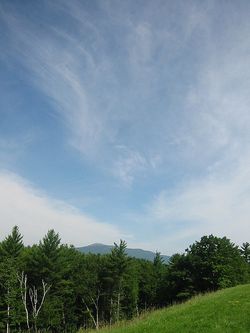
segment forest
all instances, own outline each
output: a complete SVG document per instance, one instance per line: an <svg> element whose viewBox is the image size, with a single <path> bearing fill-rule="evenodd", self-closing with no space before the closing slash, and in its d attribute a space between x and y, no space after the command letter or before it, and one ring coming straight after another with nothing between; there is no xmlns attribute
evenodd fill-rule
<svg viewBox="0 0 250 333"><path fill-rule="evenodd" d="M50 230L39 243L31 246L24 246L23 237L16 225L0 244L0 331L5 332L56 332L75 333L81 328L86 330L114 324L118 321L132 318L152 309L164 307L181 302L195 295L250 282L250 243L244 243L240 246L235 245L231 240L225 237L221 238L213 235L205 236L191 245L181 254L174 254L167 264L162 259L160 253L156 253L153 262L145 260L128 257L126 253L126 242L122 240L115 245L111 253L105 255L83 254L73 247L61 243L60 236L54 230Z"/></svg>

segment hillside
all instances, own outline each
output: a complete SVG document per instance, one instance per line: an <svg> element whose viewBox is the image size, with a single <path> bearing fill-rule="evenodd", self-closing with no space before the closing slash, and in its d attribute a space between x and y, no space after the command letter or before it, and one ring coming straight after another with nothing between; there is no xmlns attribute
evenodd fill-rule
<svg viewBox="0 0 250 333"><path fill-rule="evenodd" d="M203 296L198 296L183 304L174 306L161 310L155 311L141 318L122 324L118 327L111 329L106 329L100 330L100 333L250 333L250 285L242 285L236 287L223 290Z"/></svg>
<svg viewBox="0 0 250 333"><path fill-rule="evenodd" d="M81 252L86 253L101 254L105 254L110 253L113 247L112 245L108 245L96 243L83 247L76 248ZM134 249L128 248L127 247L126 252L130 257L134 257L140 259L144 259L148 260L153 261L155 254L154 252L140 249ZM162 255L163 260L167 263L170 257L165 255Z"/></svg>

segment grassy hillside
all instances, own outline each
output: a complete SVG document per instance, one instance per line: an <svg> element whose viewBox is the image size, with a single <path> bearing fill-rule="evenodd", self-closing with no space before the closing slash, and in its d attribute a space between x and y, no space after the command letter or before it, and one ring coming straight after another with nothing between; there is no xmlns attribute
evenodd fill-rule
<svg viewBox="0 0 250 333"><path fill-rule="evenodd" d="M243 285L223 290L203 296L198 296L183 304L170 307L166 309L155 311L141 318L128 322L122 324L118 327L100 330L100 333L206 333L250 333L250 285Z"/></svg>

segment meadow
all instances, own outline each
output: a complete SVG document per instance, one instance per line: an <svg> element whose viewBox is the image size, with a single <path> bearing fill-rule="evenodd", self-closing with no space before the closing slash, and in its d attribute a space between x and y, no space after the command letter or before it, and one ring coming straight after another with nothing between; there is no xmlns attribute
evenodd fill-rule
<svg viewBox="0 0 250 333"><path fill-rule="evenodd" d="M209 333L250 333L250 285L248 284L222 290L204 295L197 296L182 304L172 306L161 310L157 310L130 321L120 323L114 327L101 329L99 333ZM80 330L79 333L85 332Z"/></svg>

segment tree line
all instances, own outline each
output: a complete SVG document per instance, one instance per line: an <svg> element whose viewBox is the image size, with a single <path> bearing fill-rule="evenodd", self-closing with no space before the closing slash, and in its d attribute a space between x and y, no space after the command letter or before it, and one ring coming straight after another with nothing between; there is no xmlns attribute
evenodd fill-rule
<svg viewBox="0 0 250 333"><path fill-rule="evenodd" d="M154 262L128 257L126 253L126 242L121 240L119 244L115 244L110 254L103 255L87 254L81 253L72 246L61 244L59 234L50 229L39 243L32 246L24 246L22 237L16 225L12 231L0 244L0 331L13 332L63 332L71 333L76 332L80 328L86 329L93 328L98 329L104 325L111 325L119 320L132 318L149 309L167 306L177 302L181 302L198 293L203 293L250 282L250 243L244 243L240 248L225 237L221 238L212 235L204 236L193 244L182 254L174 254L168 263L164 262L159 252L155 254Z"/></svg>

